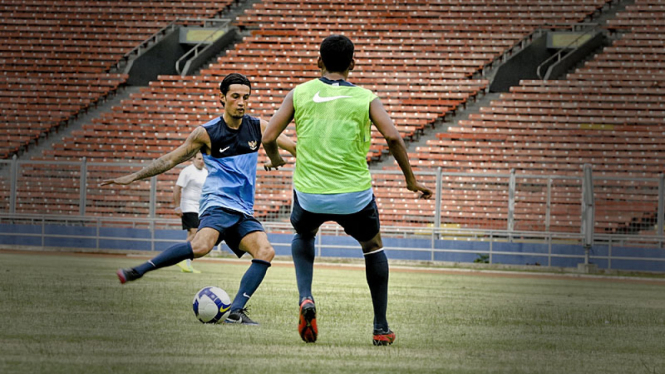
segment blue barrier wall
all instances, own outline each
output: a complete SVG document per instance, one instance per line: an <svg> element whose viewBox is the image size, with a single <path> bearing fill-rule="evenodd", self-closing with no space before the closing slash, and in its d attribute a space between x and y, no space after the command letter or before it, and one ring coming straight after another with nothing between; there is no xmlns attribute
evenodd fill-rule
<svg viewBox="0 0 665 374"><path fill-rule="evenodd" d="M532 265L547 266L551 254L551 265L557 267L574 267L583 262L584 251L581 245L511 242L498 242L463 240L440 240L409 238L394 238L385 237L382 241L390 259L428 261L439 261L468 263L491 253L493 264ZM153 237L149 229L43 225L0 224L0 245L21 246L37 246L80 249L161 251L176 243L184 241L186 237L185 230L156 230ZM652 248L593 246L591 253L591 262L603 269L611 268L624 270L665 272L665 250ZM348 236L322 236L317 239L316 246L317 255L324 257L362 258L362 252L358 243ZM278 256L289 256L292 234L267 234ZM223 243L222 248L232 253Z"/></svg>

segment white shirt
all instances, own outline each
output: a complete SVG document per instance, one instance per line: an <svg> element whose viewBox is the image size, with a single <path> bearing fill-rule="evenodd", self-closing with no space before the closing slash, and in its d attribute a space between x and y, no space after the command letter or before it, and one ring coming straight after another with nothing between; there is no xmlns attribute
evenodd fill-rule
<svg viewBox="0 0 665 374"><path fill-rule="evenodd" d="M191 212L195 213L199 213L199 201L201 197L202 187L208 174L207 169L203 168L199 170L192 164L182 170L177 180L176 185L182 187L180 206L182 212L187 213Z"/></svg>

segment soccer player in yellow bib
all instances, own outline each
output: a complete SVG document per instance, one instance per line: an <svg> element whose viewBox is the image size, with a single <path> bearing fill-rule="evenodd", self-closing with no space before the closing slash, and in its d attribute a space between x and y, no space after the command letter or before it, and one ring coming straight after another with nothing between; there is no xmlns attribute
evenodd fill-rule
<svg viewBox="0 0 665 374"><path fill-rule="evenodd" d="M350 39L341 35L332 35L322 41L318 63L322 77L297 86L287 94L281 106L271 119L262 137L264 148L274 168L285 164L278 152L276 140L293 119L295 123L298 142L298 155L294 175L294 200L291 221L296 233L292 242L292 252L300 298L300 317L298 329L301 337L305 342L313 342L317 340L316 310L311 288L315 253L314 240L320 225L327 221L334 221L341 225L347 233L360 243L365 259L367 281L370 289L374 311L373 344L388 345L394 342L396 335L389 327L386 316L388 293L389 266L380 235L379 215L371 185L371 178L366 160L371 141L370 127L372 122L387 141L391 153L395 158L405 177L407 189L420 194L420 198L429 199L433 192L417 181L412 171L403 140L380 100L373 92L354 85L347 80L349 73L354 67L354 46Z"/></svg>

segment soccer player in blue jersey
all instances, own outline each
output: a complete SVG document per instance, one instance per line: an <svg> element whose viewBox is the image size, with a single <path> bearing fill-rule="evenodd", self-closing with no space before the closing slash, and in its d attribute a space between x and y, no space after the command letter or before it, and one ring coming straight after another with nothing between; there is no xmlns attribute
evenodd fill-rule
<svg viewBox="0 0 665 374"><path fill-rule="evenodd" d="M278 139L290 122L294 119L298 141L298 158L294 175L294 200L291 221L296 233L292 242L292 252L300 298L300 319L298 329L304 342L313 342L317 340L316 310L311 290L315 252L314 241L320 225L327 221L334 221L340 224L346 232L360 243L365 259L367 281L370 289L374 312L373 344L388 345L394 342L396 335L389 327L386 316L389 269L381 241L379 215L371 185L371 177L367 166L366 157L371 142L370 127L372 122L386 140L391 151L404 175L407 189L426 199L431 197L432 191L418 182L413 174L402 138L378 97L372 92L346 81L350 72L354 67L354 45L346 36L333 35L322 41L318 63L323 77L300 84L288 93L279 109L271 119L263 135L263 145L273 165L278 166L285 164L277 151Z"/></svg>
<svg viewBox="0 0 665 374"><path fill-rule="evenodd" d="M195 128L182 145L155 160L148 166L137 172L111 180L104 181L102 185L118 184L124 185L160 174L189 159L201 150L208 173L202 192L200 204L200 225L192 241L174 245L147 262L129 269L119 269L116 274L122 284L142 277L147 272L176 264L183 260L203 257L223 240L239 258L247 252L253 257L251 265L242 278L239 289L232 303L226 323L257 324L247 316L245 305L261 283L274 256L274 251L260 222L253 217L253 210L258 154L263 130L268 122L245 114L251 91L250 81L241 74L234 73L226 76L220 85L220 101L225 110L223 115ZM279 146L296 156L296 144L284 136L279 138ZM267 169L274 167L268 163Z"/></svg>

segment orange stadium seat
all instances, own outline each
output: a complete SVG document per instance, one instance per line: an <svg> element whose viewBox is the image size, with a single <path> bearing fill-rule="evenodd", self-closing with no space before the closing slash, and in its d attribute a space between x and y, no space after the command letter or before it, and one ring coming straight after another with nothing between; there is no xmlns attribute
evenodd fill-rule
<svg viewBox="0 0 665 374"><path fill-rule="evenodd" d="M504 174L515 168L518 173L552 175L580 175L582 164L591 163L598 175L614 177L654 177L662 173L665 163L663 121L665 111L660 99L664 93L665 75L661 74L663 57L663 31L639 26L661 24L665 16L665 11L649 7L646 13L644 4L627 5L626 12L608 23L610 27L624 30L627 34L565 79L549 81L523 81L489 105L448 131L410 153L411 160L424 168L441 167L449 171L483 171ZM597 198L597 231L612 233L635 219L648 222L656 210L655 199L641 204L637 195L624 193L628 186L620 186ZM579 196L568 204L566 195L553 194L552 207L576 206L573 211L553 209L551 229L570 231L579 230ZM532 201L525 212L545 212L545 201ZM532 222L521 227L537 227L531 216L527 219L516 210L516 222ZM649 196L655 189L643 188L639 191ZM477 188L489 188L479 184Z"/></svg>
<svg viewBox="0 0 665 374"><path fill-rule="evenodd" d="M11 107L3 106L3 110L12 108L14 116L0 120L0 128L12 128L17 121L24 126L33 126L35 116L43 115L38 128L42 133L50 132L118 89L129 77L124 74L112 74L107 72L129 51L156 32L177 18L212 16L229 6L234 0L191 2L169 1L151 2L149 6L140 2L122 1L118 2L104 1L99 2L10 0L4 2L0 12L0 27L3 31L4 40L0 52L3 62L3 72L0 76L0 97L3 103L16 97L22 99L12 101ZM40 137L31 134L19 140L20 145L1 152L0 157L5 158L27 146ZM52 99L69 101L65 106L62 101L58 102ZM53 115L55 109L62 114Z"/></svg>

